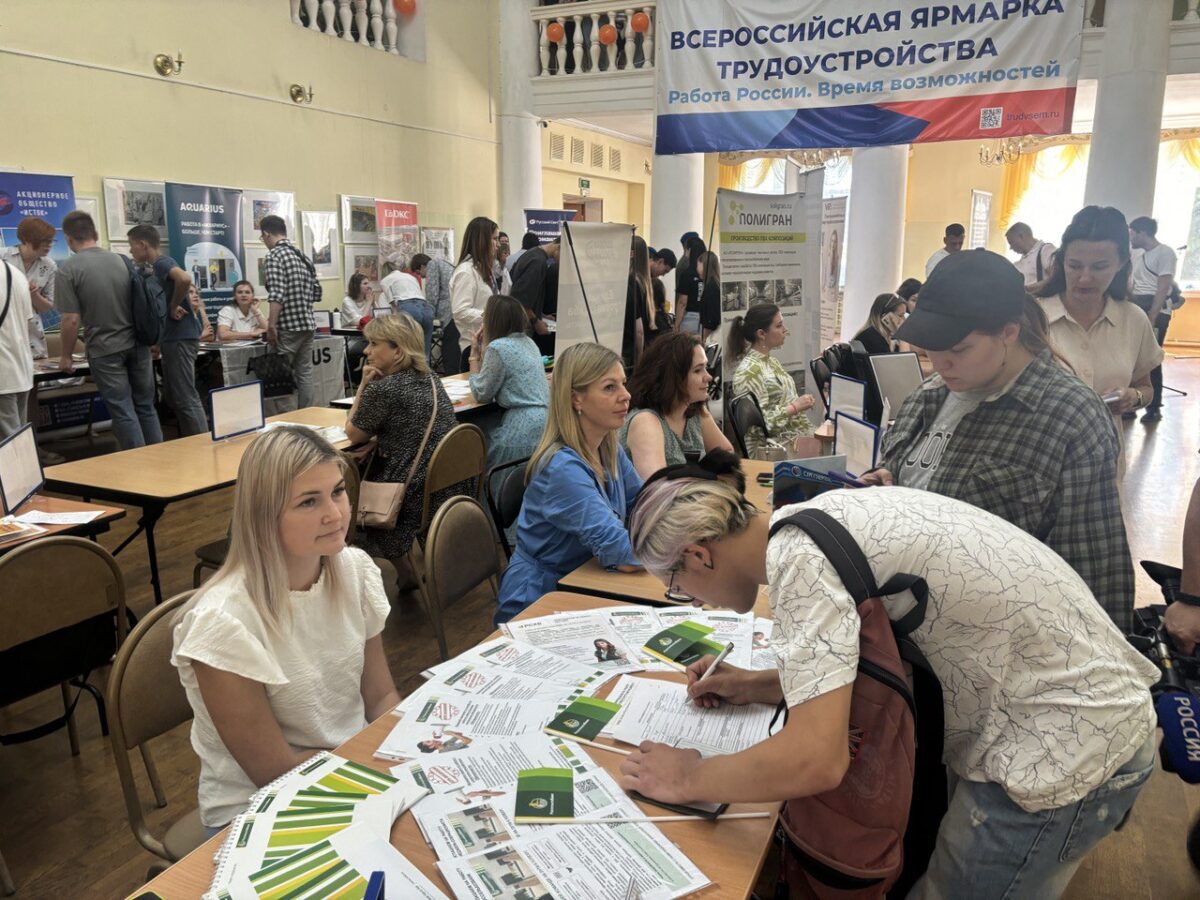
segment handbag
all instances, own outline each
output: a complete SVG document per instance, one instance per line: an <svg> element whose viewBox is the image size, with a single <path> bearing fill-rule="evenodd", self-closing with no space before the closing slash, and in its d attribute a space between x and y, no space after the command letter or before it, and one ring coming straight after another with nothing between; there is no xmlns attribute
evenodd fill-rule
<svg viewBox="0 0 1200 900"><path fill-rule="evenodd" d="M359 491L357 520L359 527L391 530L395 528L399 512L404 503L407 485L412 483L418 465L423 457L438 411L437 385L431 376L431 390L433 398L433 409L421 442L405 480L401 483L369 480L369 472L375 456L367 463Z"/></svg>
<svg viewBox="0 0 1200 900"><path fill-rule="evenodd" d="M268 352L265 354L251 358L247 361L246 372L254 375L262 382L264 398L270 398L289 395L296 391L296 385L291 367L285 355L281 353Z"/></svg>

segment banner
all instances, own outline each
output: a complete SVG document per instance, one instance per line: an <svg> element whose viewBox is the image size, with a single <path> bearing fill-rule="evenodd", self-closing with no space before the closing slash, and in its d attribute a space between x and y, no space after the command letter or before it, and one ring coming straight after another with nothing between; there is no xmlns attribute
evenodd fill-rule
<svg viewBox="0 0 1200 900"><path fill-rule="evenodd" d="M723 346L729 323L755 305L768 303L777 305L790 333L786 343L773 353L796 382L798 392L805 393L807 362L819 352L821 313L817 268L819 248L816 236L820 227L822 171L818 170L801 176L804 192L779 195L758 194L719 189L717 195L722 293ZM737 361L725 358L725 378L730 387Z"/></svg>
<svg viewBox="0 0 1200 900"><path fill-rule="evenodd" d="M526 231L537 235L540 243L547 243L559 236L562 223L573 221L576 215L576 210L525 209L526 225Z"/></svg>
<svg viewBox="0 0 1200 900"><path fill-rule="evenodd" d="M820 271L820 296L821 304L820 327L820 351L841 340L843 293L841 274L846 245L845 236L847 197L825 199L822 203Z"/></svg>
<svg viewBox="0 0 1200 900"><path fill-rule="evenodd" d="M595 341L621 354L633 230L630 224L586 223L568 224L564 229L559 266L559 289L555 351L558 355L574 343ZM583 302L585 288L587 305Z"/></svg>
<svg viewBox="0 0 1200 900"><path fill-rule="evenodd" d="M421 252L435 259L441 259L453 265L457 264L454 249L454 228L422 226L420 230L421 234Z"/></svg>
<svg viewBox="0 0 1200 900"><path fill-rule="evenodd" d="M419 230L417 226L417 204L408 202L375 200L378 253L382 270L382 264L393 254L398 252L410 260L419 250Z"/></svg>
<svg viewBox="0 0 1200 900"><path fill-rule="evenodd" d="M242 261L243 243L241 208L242 194L241 190L167 182L165 186L166 215L171 255L182 269L189 273L203 300L210 319L215 322L219 308L233 298L233 285L245 277Z"/></svg>
<svg viewBox="0 0 1200 900"><path fill-rule="evenodd" d="M982 0L932 4L919 0L798 0L792 3L762 0L659 0L657 154L815 147L854 147L1070 132L1079 64L1085 0Z"/></svg>
<svg viewBox="0 0 1200 900"><path fill-rule="evenodd" d="M28 217L42 218L57 230L49 257L60 262L68 258L70 253L61 229L63 218L76 208L72 176L32 174L20 172L0 172L0 247L16 247L20 242L17 236L17 228L22 220ZM53 310L39 314L44 328L55 327L61 320L60 314Z"/></svg>

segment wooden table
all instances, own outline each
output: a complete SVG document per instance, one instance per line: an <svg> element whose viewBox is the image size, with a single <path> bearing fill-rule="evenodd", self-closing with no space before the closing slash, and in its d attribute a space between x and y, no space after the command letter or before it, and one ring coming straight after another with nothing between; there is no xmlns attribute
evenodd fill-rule
<svg viewBox="0 0 1200 900"><path fill-rule="evenodd" d="M83 377L90 375L90 368L86 360L75 360L73 371L68 374L60 372L57 358L53 359L34 359L34 383L38 384L59 379Z"/></svg>
<svg viewBox="0 0 1200 900"><path fill-rule="evenodd" d="M116 556L140 533L145 532L155 603L162 601L154 534L154 526L170 503L214 491L234 484L242 456L255 435L250 434L215 443L207 433L53 466L45 470L47 490L141 507L142 512L137 528L113 551ZM319 426L343 426L345 413L336 409L312 407L271 416L268 421L290 421Z"/></svg>
<svg viewBox="0 0 1200 900"><path fill-rule="evenodd" d="M560 590L580 592L600 597L653 605L676 605L665 599L665 587L659 579L645 571L627 573L606 570L593 558L559 580L557 585ZM774 471L774 463L754 460L742 460L742 467L746 477L746 497L759 509L768 515L773 511L769 500L771 488L760 484L756 477L761 473ZM766 608L765 591L760 593L759 606Z"/></svg>
<svg viewBox="0 0 1200 900"><path fill-rule="evenodd" d="M101 512L101 515L86 523L55 525L45 524L37 526L44 529L43 533L0 543L0 555L27 543L55 535L75 535L92 536L107 531L111 522L122 518L127 514L123 508L107 507L63 498L49 497L39 493L32 497L14 511L14 516L34 511L50 513Z"/></svg>
<svg viewBox="0 0 1200 900"><path fill-rule="evenodd" d="M704 821L662 823L657 827L716 884L700 894L705 898L747 898L772 841L776 821L773 817L712 822ZM165 900L194 899L209 888L213 874L213 856L226 835L223 831L138 891L153 890ZM447 890L435 864L436 857L421 835L412 813L405 813L393 825L390 842L440 888ZM372 755L397 721L388 713L335 750L344 757L387 772L388 764ZM550 593L517 616L522 619L566 611L574 611L623 605L593 597L566 593ZM578 747L616 777L624 755ZM778 813L778 803L731 805L730 812L767 811ZM683 681L680 673L642 673L646 677ZM663 809L639 803L646 815L665 815ZM607 696L615 678L598 695ZM617 744L609 739L600 738L601 743Z"/></svg>

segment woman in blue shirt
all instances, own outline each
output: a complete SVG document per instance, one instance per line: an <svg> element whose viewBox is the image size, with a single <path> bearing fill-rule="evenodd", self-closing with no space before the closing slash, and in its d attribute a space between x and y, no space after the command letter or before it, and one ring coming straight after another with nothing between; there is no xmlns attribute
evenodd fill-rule
<svg viewBox="0 0 1200 900"><path fill-rule="evenodd" d="M616 433L624 421L630 402L620 356L592 342L573 345L556 359L547 425L525 475L528 483L518 523L518 543L502 580L495 623L504 623L545 594L554 590L559 579L595 555L603 566L631 572L638 567L624 523L643 482L617 442Z"/></svg>
<svg viewBox="0 0 1200 900"><path fill-rule="evenodd" d="M484 311L482 328L471 343L469 382L473 396L481 404L495 401L504 411L502 420L488 431L488 467L532 456L545 427L550 396L541 354L533 340L527 335L529 318L522 303L507 295L494 295L488 301Z"/></svg>

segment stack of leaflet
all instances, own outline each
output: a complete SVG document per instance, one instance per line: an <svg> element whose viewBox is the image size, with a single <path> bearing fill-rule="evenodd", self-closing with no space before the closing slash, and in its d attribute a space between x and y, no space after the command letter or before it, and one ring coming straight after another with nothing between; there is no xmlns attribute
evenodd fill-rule
<svg viewBox="0 0 1200 900"><path fill-rule="evenodd" d="M265 896L251 889L258 874L288 862L351 827L387 843L394 820L430 792L410 779L402 779L353 762L324 751L255 793L246 810L232 821L226 841L216 856L216 872L207 899L220 900Z"/></svg>

